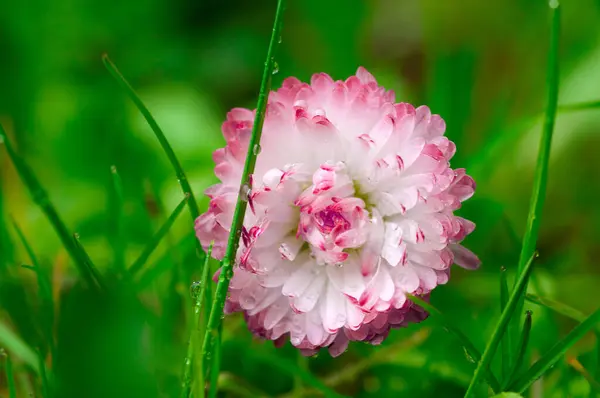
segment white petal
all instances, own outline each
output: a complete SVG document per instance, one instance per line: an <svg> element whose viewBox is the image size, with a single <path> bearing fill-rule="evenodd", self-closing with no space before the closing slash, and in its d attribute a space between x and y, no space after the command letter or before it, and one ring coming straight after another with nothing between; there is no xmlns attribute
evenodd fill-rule
<svg viewBox="0 0 600 398"><path fill-rule="evenodd" d="M293 306L297 311L302 312L308 312L312 310L319 299L322 295L323 291L323 287L326 281L326 275L319 275L302 294L301 296L297 297L292 300Z"/></svg>
<svg viewBox="0 0 600 398"><path fill-rule="evenodd" d="M282 290L282 293L287 296L294 297L298 297L302 295L302 294L314 279L318 271L317 266L314 262L308 261L310 262L305 263L302 267L293 273L285 283Z"/></svg>

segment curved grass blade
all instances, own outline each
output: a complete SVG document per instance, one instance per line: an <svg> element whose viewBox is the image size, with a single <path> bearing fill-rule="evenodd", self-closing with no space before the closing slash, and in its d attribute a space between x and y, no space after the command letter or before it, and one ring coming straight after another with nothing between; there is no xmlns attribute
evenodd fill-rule
<svg viewBox="0 0 600 398"><path fill-rule="evenodd" d="M155 234L139 256L129 269L130 273L133 275L140 271L160 242L168 232L190 198L190 196L186 195L174 210L160 229Z"/></svg>
<svg viewBox="0 0 600 398"><path fill-rule="evenodd" d="M107 54L103 54L102 59L105 66L121 87L124 90L146 120L155 135L173 168L182 191L190 199L186 202L193 223L199 217L200 213L196 199L186 174L181 165L176 155L162 130L152 115L137 94L133 88L110 59ZM209 285L206 290L206 299L210 301L212 297L211 288ZM198 240L196 240L195 245L198 253L204 252Z"/></svg>
<svg viewBox="0 0 600 398"><path fill-rule="evenodd" d="M506 333L501 341L502 365L502 375L503 383L507 383L509 379L511 366L513 360L511 357L512 349L511 351L512 346L510 338L512 334ZM500 312L504 311L508 302L509 294L507 279L506 274L506 268L502 266L500 276L500 297L501 307Z"/></svg>
<svg viewBox="0 0 600 398"><path fill-rule="evenodd" d="M481 354L479 351L471 341L464 333L442 314L440 310L439 310L431 304L416 296L410 294L406 294L407 298L428 311L446 330L454 334L461 343L468 357L470 357L470 361L477 363L481 361ZM501 386L494 374L489 370L486 377L490 386L495 393L501 391Z"/></svg>
<svg viewBox="0 0 600 398"><path fill-rule="evenodd" d="M202 309L206 286L208 279L209 262L213 245L212 241L206 253L203 269L203 272L200 284L193 284L191 288L194 301L194 313L193 322L188 342L187 354L185 361L182 382L182 387L181 398L189 398L191 391L193 364L200 363L201 358L197 358L196 355L199 340L200 316ZM200 369L196 373L200 378L198 382L200 394L198 398L204 397L204 372Z"/></svg>
<svg viewBox="0 0 600 398"><path fill-rule="evenodd" d="M26 345L21 338L17 335L3 323L0 320L0 346L4 347L15 356L37 372L39 372L37 355L30 347Z"/></svg>
<svg viewBox="0 0 600 398"><path fill-rule="evenodd" d="M526 294L526 300L538 305L545 307L557 313L572 319L576 321L581 323L586 319L586 315L582 312L563 303L547 298L542 297L532 294ZM600 332L600 326L596 329Z"/></svg>
<svg viewBox="0 0 600 398"><path fill-rule="evenodd" d="M207 369L212 369L210 359L214 344L214 340L218 338L218 330L222 321L222 317L230 280L233 275L233 267L243 225L243 222L248 200L246 192L251 188L251 176L254 172L262 131L270 88L271 79L273 74L275 50L280 40L285 0L278 0L273 29L267 53L258 99L256 112L241 180L239 193L232 221L227 248L223 261L214 299L203 344L203 355Z"/></svg>
<svg viewBox="0 0 600 398"><path fill-rule="evenodd" d="M5 372L8 390L9 398L17 398L16 391L16 387L15 383L14 376L12 361L8 353L5 352L4 349L0 349L0 356L5 356Z"/></svg>
<svg viewBox="0 0 600 398"><path fill-rule="evenodd" d="M473 377L465 395L465 398L471 397L474 393L477 385L489 370L489 366L501 340L514 313L518 303L521 300L526 288L534 260L537 256L534 254L530 259L516 282L514 289L512 291L507 304L499 319L497 324L478 364Z"/></svg>
<svg viewBox="0 0 600 398"><path fill-rule="evenodd" d="M524 360L529 340L532 323L532 311L527 311L524 323L518 354L511 373L510 377L506 381L506 385L510 385L515 379L523 365Z"/></svg>
<svg viewBox="0 0 600 398"><path fill-rule="evenodd" d="M551 144L556 119L559 84L559 65L558 58L560 31L560 8L557 1L550 0L551 22L550 42L547 65L546 82L547 94L545 115L536 164L532 193L527 221L517 268L517 275L523 273L528 260L535 251L543 209L547 183ZM520 316L510 324L511 342L513 345L518 341L520 324ZM519 316L523 311L524 300L519 300L516 312ZM527 283L524 291L527 292Z"/></svg>
<svg viewBox="0 0 600 398"><path fill-rule="evenodd" d="M115 222L115 232L113 241L114 259L114 265L117 270L121 271L125 271L125 245L126 241L124 237L124 227L123 214L124 198L122 181L117 169L114 165L111 168L111 174L115 201L113 211L113 215Z"/></svg>
<svg viewBox="0 0 600 398"><path fill-rule="evenodd" d="M16 169L22 181L29 191L34 201L40 208L49 220L67 251L75 263L81 275L90 287L97 286L101 281L95 280L100 275L95 275L81 260L79 251L68 230L49 198L45 190L27 163L16 153L1 124L0 125L0 143L4 143L8 154Z"/></svg>
<svg viewBox="0 0 600 398"><path fill-rule="evenodd" d="M509 390L522 393L526 390L540 377L547 371L564 355L566 351L578 341L600 321L600 308L599 308L571 331L567 336L558 342L526 372L509 386Z"/></svg>

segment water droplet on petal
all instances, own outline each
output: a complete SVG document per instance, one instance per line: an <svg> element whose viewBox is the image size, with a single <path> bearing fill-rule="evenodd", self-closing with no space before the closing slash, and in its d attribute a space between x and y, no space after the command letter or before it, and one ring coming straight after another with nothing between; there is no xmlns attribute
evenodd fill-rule
<svg viewBox="0 0 600 398"><path fill-rule="evenodd" d="M254 155L258 155L261 151L261 148L259 144L255 144L253 148L253 153Z"/></svg>
<svg viewBox="0 0 600 398"><path fill-rule="evenodd" d="M279 71L279 66L277 62L273 62L273 67L272 74L274 75L278 73Z"/></svg>
<svg viewBox="0 0 600 398"><path fill-rule="evenodd" d="M339 268L342 268L344 264L340 262L338 263L336 263L335 266Z"/></svg>

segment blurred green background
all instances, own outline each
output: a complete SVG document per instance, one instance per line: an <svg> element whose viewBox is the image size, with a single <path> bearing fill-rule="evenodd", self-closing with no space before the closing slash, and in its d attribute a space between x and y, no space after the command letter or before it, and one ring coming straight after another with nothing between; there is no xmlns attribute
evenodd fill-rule
<svg viewBox="0 0 600 398"><path fill-rule="evenodd" d="M33 167L71 231L80 233L81 241L101 271L110 273L115 245L115 197L109 168L116 165L124 185L127 261L131 264L182 197L176 178L147 123L102 65L101 55L107 52L138 92L164 130L188 174L203 211L208 203L201 192L215 181L211 153L224 143L219 130L226 111L235 106L254 107L275 9L276 0L156 0L138 1L29 0L0 3L0 119L18 150ZM396 91L398 101L427 105L447 121L447 134L459 147L451 165L466 168L479 184L475 197L464 204L462 215L475 221L478 227L465 243L484 261L480 272L468 272L455 268L450 283L434 291L431 302L459 324L481 350L499 314L499 267L515 270L526 220L546 94L545 83L549 28L549 10L545 0L463 1L407 0L290 0L284 18L283 40L276 57L280 72L272 80L275 88L289 75L308 81L312 73L327 72L335 79L346 79L362 64L387 88ZM199 278L200 260L195 251L191 219L185 211L150 259L135 287L121 283L117 294L100 298L80 286L76 271L50 224L31 200L4 151L0 151L0 322L21 336L30 347L41 350L54 377L56 397L177 397L191 316L190 282ZM220 395L225 396L318 396L299 385L288 362L305 367L335 389L350 396L460 397L464 392L474 369L457 341L430 321L396 332L378 348L357 344L337 360L325 353L302 361L289 344L279 350L253 339L237 315L225 321ZM600 109L559 113L554 137L548 190L538 247L541 254L530 291L562 301L589 314L599 304L600 168ZM560 104L600 100L600 0L575 0L564 2L560 54ZM563 360L528 393L533 397L591 397L589 383ZM573 322L530 304L534 313L530 356L535 359L574 326ZM9 216L16 218L51 279L56 310L54 320L40 303L35 273L19 266L32 263L15 235ZM13 356L19 397L41 396L39 380L19 358ZM598 350L592 334L568 352L598 376ZM48 355L43 332L48 324L55 324L56 356ZM0 378L0 396L8 396L4 374Z"/></svg>

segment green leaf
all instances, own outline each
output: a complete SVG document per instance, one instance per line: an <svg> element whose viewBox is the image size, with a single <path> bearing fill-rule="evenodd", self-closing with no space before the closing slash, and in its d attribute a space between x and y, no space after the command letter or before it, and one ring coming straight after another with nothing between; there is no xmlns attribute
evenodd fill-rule
<svg viewBox="0 0 600 398"><path fill-rule="evenodd" d="M244 217L248 202L247 193L251 187L250 182L251 175L253 174L257 158L260 151L260 142L275 61L275 50L281 38L281 34L285 1L278 0L274 23L266 58L257 105L256 112L248 147L247 154L241 178L240 188L230 230L227 248L224 256L214 299L210 314L203 345L204 362L208 369L212 369L211 358L214 350L215 340L218 335L230 281L233 274L233 268L242 230ZM216 384L210 388L216 388Z"/></svg>
<svg viewBox="0 0 600 398"><path fill-rule="evenodd" d="M106 287L100 274L92 260L80 241L80 236L77 232L73 234L73 239L77 253L80 258L80 260L94 277L97 287L101 289L105 289Z"/></svg>
<svg viewBox="0 0 600 398"><path fill-rule="evenodd" d="M502 393L494 396L491 398L524 398L520 394L512 392L504 392Z"/></svg>
<svg viewBox="0 0 600 398"><path fill-rule="evenodd" d="M509 386L510 390L522 393L528 389L531 385L547 371L564 355L566 351L578 341L600 321L600 308L599 308L571 331L568 335L557 343L525 373Z"/></svg>
<svg viewBox="0 0 600 398"><path fill-rule="evenodd" d="M81 259L80 252L64 223L49 198L45 190L29 166L14 150L1 124L0 127L0 143L4 143L8 154L16 169L20 177L32 196L34 202L38 205L49 220L60 238L62 243L78 268L79 272L90 287L97 286L100 281L96 280L97 277Z"/></svg>
<svg viewBox="0 0 600 398"><path fill-rule="evenodd" d="M5 348L15 356L37 372L39 372L37 355L31 348L24 343L18 335L17 335L3 323L0 320L0 346Z"/></svg>
<svg viewBox="0 0 600 398"><path fill-rule="evenodd" d="M600 108L600 101L589 101L591 102L587 102L571 104L562 105L558 107L558 111L562 113L563 112L569 112L587 110L593 109Z"/></svg>
<svg viewBox="0 0 600 398"><path fill-rule="evenodd" d="M512 347L510 338L512 334L506 333L501 341L502 365L502 380L505 384L509 379L511 366L513 359L511 356L512 352L511 347ZM508 302L509 294L507 279L506 274L506 268L502 267L500 275L500 291L501 313L505 309Z"/></svg>
<svg viewBox="0 0 600 398"><path fill-rule="evenodd" d="M114 165L111 168L111 174L115 201L113 209L113 215L115 223L115 231L113 239L114 261L114 268L120 271L125 270L125 248L126 240L124 236L124 223L123 216L124 198L122 181L117 169Z"/></svg>
<svg viewBox="0 0 600 398"><path fill-rule="evenodd" d="M186 195L173 211L166 221L152 238L139 256L129 269L130 273L134 275L141 270L153 252L168 232L183 209L189 199L189 195Z"/></svg>
<svg viewBox="0 0 600 398"><path fill-rule="evenodd" d="M535 256L535 254L528 262L519 277L511 294L507 304L499 319L497 324L478 364L473 377L465 395L465 398L472 396L478 383L489 370L489 366L500 342L514 313L518 303L521 299L526 288L527 282L529 278Z"/></svg>
<svg viewBox="0 0 600 398"><path fill-rule="evenodd" d="M547 308L557 313L572 319L578 322L582 322L586 319L586 315L584 313L565 304L551 299L542 297L532 294L527 294L525 299L533 303ZM600 328L597 329L600 331Z"/></svg>
<svg viewBox="0 0 600 398"><path fill-rule="evenodd" d="M405 294L409 299L429 312L433 319L435 319L448 331L454 334L461 343L470 362L477 363L481 362L481 354L479 351L467 336L435 307L431 304L416 296L409 294ZM494 374L490 371L488 371L486 377L493 391L501 391L501 386Z"/></svg>

